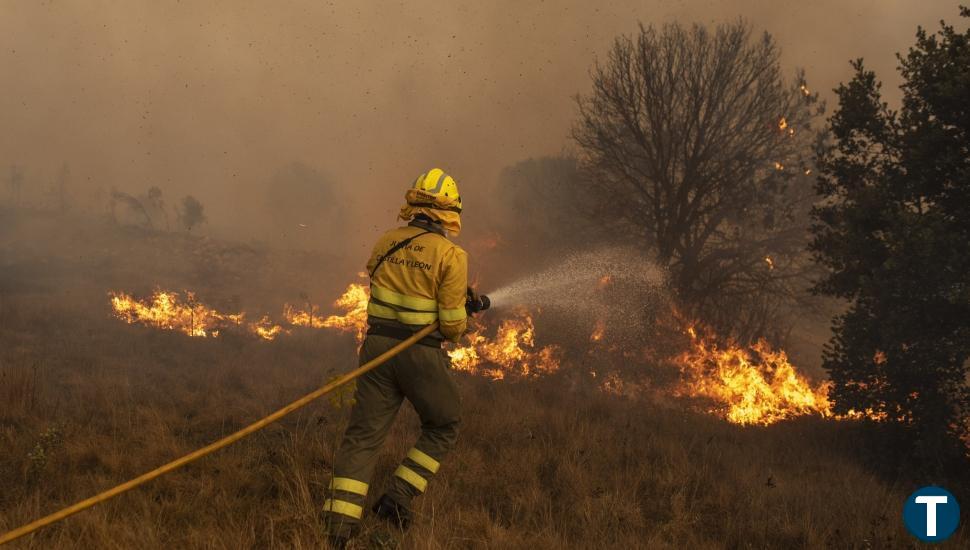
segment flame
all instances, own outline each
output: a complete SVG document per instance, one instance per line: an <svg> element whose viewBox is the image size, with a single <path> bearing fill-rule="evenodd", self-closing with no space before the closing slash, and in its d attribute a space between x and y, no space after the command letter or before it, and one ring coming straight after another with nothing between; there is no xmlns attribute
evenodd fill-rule
<svg viewBox="0 0 970 550"><path fill-rule="evenodd" d="M684 378L684 385L679 393L691 397L700 397L712 400L715 407L710 411L722 416L731 422L744 425L757 424L765 425L802 415L815 414L828 418L833 417L832 404L828 396L830 385L825 382L814 388L790 363L784 351L773 350L763 339L746 349L733 343L722 349L696 336L694 327L688 329L692 339L692 347L676 359Z"/></svg>
<svg viewBox="0 0 970 550"><path fill-rule="evenodd" d="M295 326L313 328L322 328L322 319L315 317L319 309L315 305L306 310L298 309L288 303L283 305L283 317L286 323Z"/></svg>
<svg viewBox="0 0 970 550"><path fill-rule="evenodd" d="M284 304L283 315L285 322L291 325L318 329L327 328L336 329L343 332L353 332L359 345L363 341L366 330L367 312L367 306L369 298L369 288L359 283L351 283L345 291L333 304L336 309L344 311L339 315L331 315L324 318L317 315L318 309L315 305L305 309L298 309L288 304Z"/></svg>
<svg viewBox="0 0 970 550"><path fill-rule="evenodd" d="M266 340L272 340L274 339L285 330L279 325L272 323L268 316L263 316L260 320L249 325L251 330L260 337Z"/></svg>
<svg viewBox="0 0 970 550"><path fill-rule="evenodd" d="M785 117L781 117L778 123L778 129L784 131L789 126L787 121Z"/></svg>
<svg viewBox="0 0 970 550"><path fill-rule="evenodd" d="M469 345L453 349L448 352L454 368L484 375L494 379L504 378L508 375L523 377L536 376L558 370L560 365L558 348L551 346L538 348L534 342L535 329L532 317L523 311L516 317L502 321L494 338L486 338L481 328L469 334ZM156 290L150 302L143 303L122 292L110 292L114 316L129 323L139 323L158 328L180 331L191 336L202 337L217 337L220 330L231 326L242 327L262 339L271 340L289 331L265 316L254 322L244 323L245 313L231 314L223 313L197 302L193 294L187 293L188 303L181 301L178 293ZM358 344L362 343L366 333L369 290L364 284L352 283L334 303L334 307L343 313L323 317L319 315L316 307L309 304L304 310L286 303L283 308L283 319L288 326L321 329L325 328L354 333Z"/></svg>
<svg viewBox="0 0 970 550"><path fill-rule="evenodd" d="M785 168L783 164L779 162L775 161L774 164L775 169L780 171L785 169L783 168Z"/></svg>
<svg viewBox="0 0 970 550"><path fill-rule="evenodd" d="M737 424L746 425L758 424L765 425L800 416L814 414L834 420L854 420L867 419L879 422L887 420L890 416L884 411L876 411L870 408L863 411L851 409L844 415L835 415L829 394L833 385L827 381L814 386L800 374L782 350L773 350L767 342L761 340L746 348L730 342L724 349L700 337L692 324L685 329L691 340L691 348L675 359L683 375L682 386L677 393L684 396L705 398L715 403L709 411Z"/></svg>
<svg viewBox="0 0 970 550"><path fill-rule="evenodd" d="M486 376L495 380L503 379L507 376L526 377L533 377L557 371L560 367L559 350L556 346L548 346L537 349L534 341L535 329L532 317L527 313L521 312L514 318L506 319L501 322L494 338L490 339L484 336L481 329L468 334L469 344L448 351L452 366L456 369Z"/></svg>
<svg viewBox="0 0 970 550"><path fill-rule="evenodd" d="M602 340L605 334L606 324L604 320L601 318L596 321L593 331L590 336L590 341L594 342L598 342Z"/></svg>
<svg viewBox="0 0 970 550"><path fill-rule="evenodd" d="M774 263L773 259L769 256L765 256L764 260L770 270L774 270Z"/></svg>
<svg viewBox="0 0 970 550"><path fill-rule="evenodd" d="M611 275L607 274L599 279L597 284L597 288L601 290L608 286L611 283L612 279Z"/></svg>
<svg viewBox="0 0 970 550"><path fill-rule="evenodd" d="M282 331L282 327L274 325L266 316L254 323L243 324L245 313L232 314L220 312L197 301L193 293L187 291L185 302L181 299L179 293L156 289L149 301L141 302L125 292L109 292L114 316L130 324L137 323L167 330L176 330L193 337L215 337L219 335L220 330L229 327L243 327L265 339L272 340Z"/></svg>
<svg viewBox="0 0 970 550"><path fill-rule="evenodd" d="M804 96L808 97L807 96L811 95L811 93L809 89L806 84L805 85L804 83L800 85L800 89Z"/></svg>
<svg viewBox="0 0 970 550"><path fill-rule="evenodd" d="M358 345L363 341L367 325L367 306L369 299L369 288L362 284L352 282L347 289L334 303L334 307L344 311L343 315L331 315L324 319L321 325L325 328L333 328L345 332L354 332Z"/></svg>

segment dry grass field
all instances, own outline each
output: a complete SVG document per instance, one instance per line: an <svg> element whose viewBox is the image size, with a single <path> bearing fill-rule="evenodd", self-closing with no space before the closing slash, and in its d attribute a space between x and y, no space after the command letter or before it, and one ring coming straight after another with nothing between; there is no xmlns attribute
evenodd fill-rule
<svg viewBox="0 0 970 550"><path fill-rule="evenodd" d="M416 501L417 525L398 541L401 548L794 548L873 549L917 547L900 522L901 503L914 486L874 475L861 460L859 424L806 418L755 428L742 428L688 409L678 398L622 397L598 390L585 368L570 368L568 361L558 372L533 380L497 380L456 372L463 396L464 420L460 442L425 495ZM355 364L355 342L349 334L301 329L272 341L231 333L205 339L123 323L111 317L106 290L122 287L144 290L154 283L195 290L202 295L249 307L280 302L274 292L292 297L311 275L331 260L226 245L179 236L148 235L94 225L62 233L6 215L0 230L46 231L43 249L0 236L0 524L4 532L156 467L238 429L315 388ZM348 406L338 398L320 401L224 451L10 545L14 548L325 548L326 544L319 511ZM382 455L373 487L381 486L418 433L417 417L406 405ZM373 548L372 536L386 528L369 520L353 548ZM970 545L965 525L943 548ZM650 364L628 366L649 371Z"/></svg>

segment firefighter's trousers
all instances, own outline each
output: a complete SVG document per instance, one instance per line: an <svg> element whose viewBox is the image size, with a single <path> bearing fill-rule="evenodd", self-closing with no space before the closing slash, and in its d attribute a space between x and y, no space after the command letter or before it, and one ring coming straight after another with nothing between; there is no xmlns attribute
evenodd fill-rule
<svg viewBox="0 0 970 550"><path fill-rule="evenodd" d="M416 344L358 379L350 421L336 457L333 477L324 508L330 528L337 531L354 530L361 517L372 474L381 448L404 398L408 399L421 419L421 435L394 472L385 494L408 509L412 498L425 491L429 481L439 468L440 462L455 445L460 421L460 400L457 387L451 376L449 359L444 349ZM360 353L360 363L365 363L398 344L400 340L383 336L367 335Z"/></svg>

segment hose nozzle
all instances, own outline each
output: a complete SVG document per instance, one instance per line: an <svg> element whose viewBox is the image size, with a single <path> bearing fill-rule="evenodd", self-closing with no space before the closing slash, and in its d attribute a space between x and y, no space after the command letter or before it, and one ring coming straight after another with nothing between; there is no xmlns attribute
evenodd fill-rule
<svg viewBox="0 0 970 550"><path fill-rule="evenodd" d="M469 316L486 310L490 308L491 302L488 296L484 295L476 295L473 290L469 287L467 294L465 308Z"/></svg>

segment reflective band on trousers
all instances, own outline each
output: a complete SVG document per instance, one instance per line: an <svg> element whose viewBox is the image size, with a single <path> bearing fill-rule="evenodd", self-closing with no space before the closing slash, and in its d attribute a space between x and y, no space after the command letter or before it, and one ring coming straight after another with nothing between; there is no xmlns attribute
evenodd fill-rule
<svg viewBox="0 0 970 550"><path fill-rule="evenodd" d="M424 492L428 482L422 477L408 467L402 465L397 468L394 475L404 480L416 488L419 492Z"/></svg>
<svg viewBox="0 0 970 550"><path fill-rule="evenodd" d="M418 325L428 325L439 319L437 312L419 312L399 311L389 307L370 301L367 308L368 314L379 318L396 320L405 324Z"/></svg>
<svg viewBox="0 0 970 550"><path fill-rule="evenodd" d="M361 519L363 510L361 506L345 501L334 499L327 499L324 503L323 510L348 516L357 519Z"/></svg>
<svg viewBox="0 0 970 550"><path fill-rule="evenodd" d="M432 473L436 473L440 467L440 463L428 455L416 448L413 448L408 451L407 456L409 458L419 465Z"/></svg>
<svg viewBox="0 0 970 550"><path fill-rule="evenodd" d="M368 489L368 484L363 482L348 478L336 477L331 480L330 489L344 491L362 496L366 496Z"/></svg>
<svg viewBox="0 0 970 550"><path fill-rule="evenodd" d="M381 302L388 304L422 312L437 312L438 308L438 304L435 300L425 298L409 296L395 292L372 283L371 286L371 292L372 296Z"/></svg>

